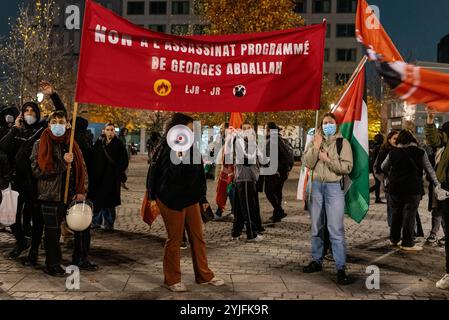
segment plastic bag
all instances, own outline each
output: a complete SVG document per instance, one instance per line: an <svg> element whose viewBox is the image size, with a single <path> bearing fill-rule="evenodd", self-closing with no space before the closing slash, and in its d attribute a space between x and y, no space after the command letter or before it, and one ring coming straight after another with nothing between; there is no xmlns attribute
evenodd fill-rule
<svg viewBox="0 0 449 320"><path fill-rule="evenodd" d="M2 193L2 200L0 206L0 223L5 226L9 226L13 225L16 221L16 216L18 203L18 199L19 193L11 189L11 185L6 189L1 191Z"/></svg>

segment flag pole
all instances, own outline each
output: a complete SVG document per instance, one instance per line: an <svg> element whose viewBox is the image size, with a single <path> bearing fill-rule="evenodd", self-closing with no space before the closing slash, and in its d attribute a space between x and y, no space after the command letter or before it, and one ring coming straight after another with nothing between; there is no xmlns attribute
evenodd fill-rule
<svg viewBox="0 0 449 320"><path fill-rule="evenodd" d="M315 131L316 133L318 129L319 119L319 110L316 110L315 119Z"/></svg>
<svg viewBox="0 0 449 320"><path fill-rule="evenodd" d="M355 79L359 73L365 65L368 59L366 55L362 58L362 59L354 72L351 77L347 84L345 89L343 93L336 104L331 112L334 112L349 91Z"/></svg>
<svg viewBox="0 0 449 320"><path fill-rule="evenodd" d="M76 126L76 122L78 106L78 102L75 101L74 104L73 114L72 118L71 133L70 138L69 153L73 152L74 137ZM70 177L71 167L71 163L69 163L67 167L66 179L64 197L64 203L68 205L68 196ZM77 169L81 169L83 168L79 168Z"/></svg>

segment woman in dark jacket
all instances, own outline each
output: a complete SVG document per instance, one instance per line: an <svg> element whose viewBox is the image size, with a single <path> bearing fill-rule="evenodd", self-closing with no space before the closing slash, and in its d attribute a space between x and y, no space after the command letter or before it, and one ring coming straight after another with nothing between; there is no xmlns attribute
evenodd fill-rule
<svg viewBox="0 0 449 320"><path fill-rule="evenodd" d="M172 150L167 141L167 136L170 129L178 125L188 126L192 131L193 125L193 118L180 113L175 113L166 128L165 134L161 144L155 152L149 173L147 185L152 199L156 199L159 208L168 234L168 238L165 247L163 265L165 284L171 291L179 292L188 291L181 281L180 254L180 247L183 237L184 228L186 229L191 246L193 265L197 283L219 286L224 284L223 280L215 277L213 272L209 269L206 254L206 246L204 241L200 206L206 209L208 205L206 199L206 181L202 161L198 164L194 163L193 152L200 152L192 147L184 153Z"/></svg>
<svg viewBox="0 0 449 320"><path fill-rule="evenodd" d="M92 170L90 184L89 193L92 198L94 206L94 213L93 228L101 227L103 217L106 230L113 230L115 219L115 207L121 204L121 196L120 198L121 185L125 172L128 166L128 156L124 144L115 136L115 128L113 124L108 123L105 127L104 132L104 136L100 137L94 145Z"/></svg>
<svg viewBox="0 0 449 320"><path fill-rule="evenodd" d="M387 203L387 219L388 225L391 229L392 219L392 209L389 197L388 188L388 175L382 175L382 170L381 166L387 157L390 152L396 147L396 142L399 132L397 131L391 131L388 135L386 141L381 147L373 169L375 176L376 174L380 180L381 178L381 183L384 187L385 195Z"/></svg>
<svg viewBox="0 0 449 320"><path fill-rule="evenodd" d="M424 193L423 180L423 170L426 170L434 185L440 187L435 173L424 150L418 147L418 142L412 133L408 130L402 130L399 134L397 140L397 147L391 151L381 166L384 172L389 172L389 189L390 201L392 208L392 223L390 236L390 240L393 246L398 246L405 251L421 251L422 247L415 245L413 240L414 236L415 218L418 207ZM402 229L402 244L400 244L401 236Z"/></svg>

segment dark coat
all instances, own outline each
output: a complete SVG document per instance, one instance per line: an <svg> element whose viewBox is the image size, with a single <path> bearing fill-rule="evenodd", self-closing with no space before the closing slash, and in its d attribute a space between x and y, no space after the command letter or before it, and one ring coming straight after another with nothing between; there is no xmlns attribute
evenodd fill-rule
<svg viewBox="0 0 449 320"><path fill-rule="evenodd" d="M76 120L75 139L79 146L83 154L83 156L87 169L88 175L92 175L93 159L93 135L91 131L87 129L88 127L88 122L85 118L77 117Z"/></svg>
<svg viewBox="0 0 449 320"><path fill-rule="evenodd" d="M389 154L391 165L390 175L389 194L400 196L409 195L424 195L423 178L423 172L424 168L423 163L424 150L415 146L411 146L404 148L394 148Z"/></svg>
<svg viewBox="0 0 449 320"><path fill-rule="evenodd" d="M34 143L32 154L30 157L31 163L31 168L34 176L37 181L37 188L38 200L42 201L59 202L64 201L64 195L67 170L67 164L64 159L64 154L69 151L69 145L64 143L59 143L53 142L53 151L54 171L43 173L38 166L37 156L39 152L40 139ZM68 197L69 203L75 194L76 177L75 173L76 171L76 161L73 161L71 166ZM85 188L87 191L88 185L88 179L86 167L83 160L83 169L85 172L86 177L85 182Z"/></svg>
<svg viewBox="0 0 449 320"><path fill-rule="evenodd" d="M124 145L117 137L114 137L109 144L105 144L106 139L101 138L95 143L93 153L93 161L92 172L90 182L89 194L91 195L94 205L96 211L102 208L113 208L121 204L121 199L120 195L121 187L121 179L128 166L128 155ZM105 153L106 151L110 158L109 160Z"/></svg>
<svg viewBox="0 0 449 320"><path fill-rule="evenodd" d="M5 153L1 151L0 152L0 190L5 190L3 189L9 188L8 187L10 183L12 171L7 157Z"/></svg>
<svg viewBox="0 0 449 320"><path fill-rule="evenodd" d="M203 164L173 164L170 157L171 149L164 139L161 145L160 156L156 155L157 158L155 166L151 170L155 170L151 174L152 179L148 179L147 186L155 198L157 198L169 208L178 211L197 203L206 203L206 194L207 188L205 174ZM192 155L193 148L190 149Z"/></svg>
<svg viewBox="0 0 449 320"><path fill-rule="evenodd" d="M31 162L30 158L34 143L39 140L42 133L48 126L48 123L46 119L41 120L40 110L38 105L33 102L27 102L22 108L22 114L26 107L31 106L34 110L38 119L34 124L30 125L24 122L24 126L21 128L12 127L9 131L0 141L0 150L3 150L7 155L13 170L12 182L14 190L25 192L36 193L35 182L31 169ZM52 100L56 110L61 110L66 111L65 107L58 95L55 93L50 96Z"/></svg>

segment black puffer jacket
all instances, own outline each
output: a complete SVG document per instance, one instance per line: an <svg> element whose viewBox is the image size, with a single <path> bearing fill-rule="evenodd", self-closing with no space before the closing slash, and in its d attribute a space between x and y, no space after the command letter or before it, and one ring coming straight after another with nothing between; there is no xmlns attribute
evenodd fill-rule
<svg viewBox="0 0 449 320"><path fill-rule="evenodd" d="M40 137L44 129L48 127L48 123L46 119L41 119L41 116L39 106L33 102L27 102L22 107L22 114L28 106L32 107L36 114L37 120L34 124L29 125L25 122L23 128L12 127L9 131L0 141L0 150L3 150L8 156L13 172L12 182L14 190L28 192L35 192L35 184L31 169L31 163L30 158L34 144ZM58 95L55 93L50 96L52 100L56 110L61 110L66 111L65 107Z"/></svg>
<svg viewBox="0 0 449 320"><path fill-rule="evenodd" d="M194 204L206 202L206 194L207 188L205 174L203 164L177 164L173 164L170 157L171 149L165 139L164 139L161 145L160 155L157 160L155 165L152 169L151 177L148 182L147 188L151 190L152 196L157 198L169 208L179 211ZM190 148L191 158L193 160L193 148Z"/></svg>

